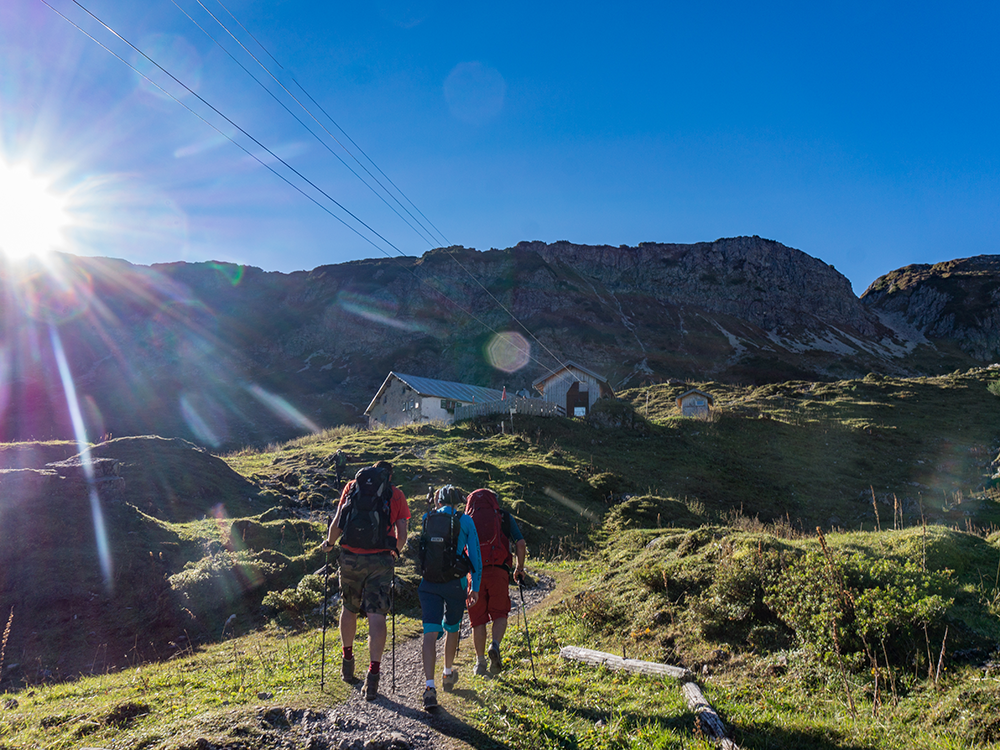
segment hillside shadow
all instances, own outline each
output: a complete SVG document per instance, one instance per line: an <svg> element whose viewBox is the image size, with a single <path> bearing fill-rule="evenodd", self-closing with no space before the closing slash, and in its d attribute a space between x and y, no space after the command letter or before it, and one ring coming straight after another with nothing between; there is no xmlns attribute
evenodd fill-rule
<svg viewBox="0 0 1000 750"><path fill-rule="evenodd" d="M839 734L826 728L818 728L814 730L792 730L765 721L747 729L732 725L724 721L728 735L742 750L752 750L756 748L808 748L812 750L872 750L876 745L845 744ZM660 731L670 731L691 735L704 735L699 728L699 713L687 710L672 716L658 716L635 712L623 712L571 706L559 696L551 695L544 698L544 702L554 711L566 713L591 723L602 721L608 723L613 718L624 723L626 727L653 727Z"/></svg>
<svg viewBox="0 0 1000 750"><path fill-rule="evenodd" d="M480 750L511 750L510 746L493 738L472 726L440 705L434 712L414 708L387 696L383 696L384 706L411 720L422 724L442 735L465 742Z"/></svg>
<svg viewBox="0 0 1000 750"><path fill-rule="evenodd" d="M771 748L808 748L812 750L872 750L879 746L874 744L845 743L841 735L827 729L803 730L791 730L766 722L755 726L752 730L743 731L730 728L730 737L744 750Z"/></svg>

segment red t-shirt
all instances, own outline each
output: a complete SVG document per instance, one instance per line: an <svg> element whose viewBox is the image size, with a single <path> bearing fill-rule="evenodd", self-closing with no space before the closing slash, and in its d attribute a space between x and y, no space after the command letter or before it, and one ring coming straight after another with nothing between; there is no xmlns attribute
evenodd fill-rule
<svg viewBox="0 0 1000 750"><path fill-rule="evenodd" d="M393 486L393 491L390 501L390 522L387 531L391 536L395 537L395 523L401 519L410 519L411 515L406 498L398 487ZM334 523L338 522L344 505L355 483L355 480L349 480L343 489ZM357 548L341 544L342 549L357 554L366 554L385 553L384 549L376 550Z"/></svg>

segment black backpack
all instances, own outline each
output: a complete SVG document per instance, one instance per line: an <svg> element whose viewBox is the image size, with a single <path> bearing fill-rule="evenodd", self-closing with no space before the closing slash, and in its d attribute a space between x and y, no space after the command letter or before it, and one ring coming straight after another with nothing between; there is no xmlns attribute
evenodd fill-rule
<svg viewBox="0 0 1000 750"><path fill-rule="evenodd" d="M453 514L441 511L432 511L425 515L420 539L419 556L421 573L425 580L432 583L446 583L459 579L472 571L472 565L464 550L460 555L457 547L460 528L461 513L457 512Z"/></svg>
<svg viewBox="0 0 1000 750"><path fill-rule="evenodd" d="M390 522L390 502L393 492L388 469L371 466L359 470L355 477L354 484L340 513L338 526L342 531L341 543L354 548L373 550L391 549L395 547L395 538L388 533Z"/></svg>

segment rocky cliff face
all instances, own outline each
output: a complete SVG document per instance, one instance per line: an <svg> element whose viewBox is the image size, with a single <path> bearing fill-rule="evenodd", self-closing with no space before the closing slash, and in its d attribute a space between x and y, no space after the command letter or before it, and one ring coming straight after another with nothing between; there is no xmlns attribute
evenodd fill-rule
<svg viewBox="0 0 1000 750"><path fill-rule="evenodd" d="M879 313L884 319L900 321L912 327L928 338L952 341L974 358L984 361L1000 361L1000 255L981 255L971 258L954 260L932 265L923 264L908 266L880 277L863 293L861 299L868 309Z"/></svg>
<svg viewBox="0 0 1000 750"><path fill-rule="evenodd" d="M830 266L795 249L753 236L686 245L644 243L637 247L531 243L485 253L459 247L433 250L418 258L372 259L286 274L216 263L139 266L111 259L62 256L54 266L29 273L4 268L4 352L0 360L0 441L74 436L73 424L84 425L89 438L143 434L182 437L216 449L283 439L320 427L356 421L390 370L517 391L568 358L608 377L615 388L668 379L729 379L752 382L857 376L872 371L903 374L968 365L996 350L996 285L970 273L963 297L933 269L906 274L855 298L847 279ZM967 341L966 354L943 353L933 339ZM516 334L522 353L505 344Z"/></svg>
<svg viewBox="0 0 1000 750"><path fill-rule="evenodd" d="M563 242L552 245L522 243L517 247L537 252L549 263L575 269L582 274L600 280L606 288L617 292L640 293L670 304L693 306L739 318L768 331L799 328L812 320L845 327L866 336L876 335L880 328L876 318L865 310L853 293L849 281L832 267L799 251L759 237L739 237L689 245L642 243L638 248L578 246Z"/></svg>

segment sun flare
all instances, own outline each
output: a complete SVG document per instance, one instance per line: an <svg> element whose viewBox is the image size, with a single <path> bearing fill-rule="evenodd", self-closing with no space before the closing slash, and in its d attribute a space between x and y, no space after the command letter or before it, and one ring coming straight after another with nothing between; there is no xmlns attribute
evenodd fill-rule
<svg viewBox="0 0 1000 750"><path fill-rule="evenodd" d="M70 223L65 198L57 194L45 180L35 175L24 165L10 166L0 159L0 254L6 255L8 259L20 259L42 255L63 245L65 241L63 232Z"/></svg>

